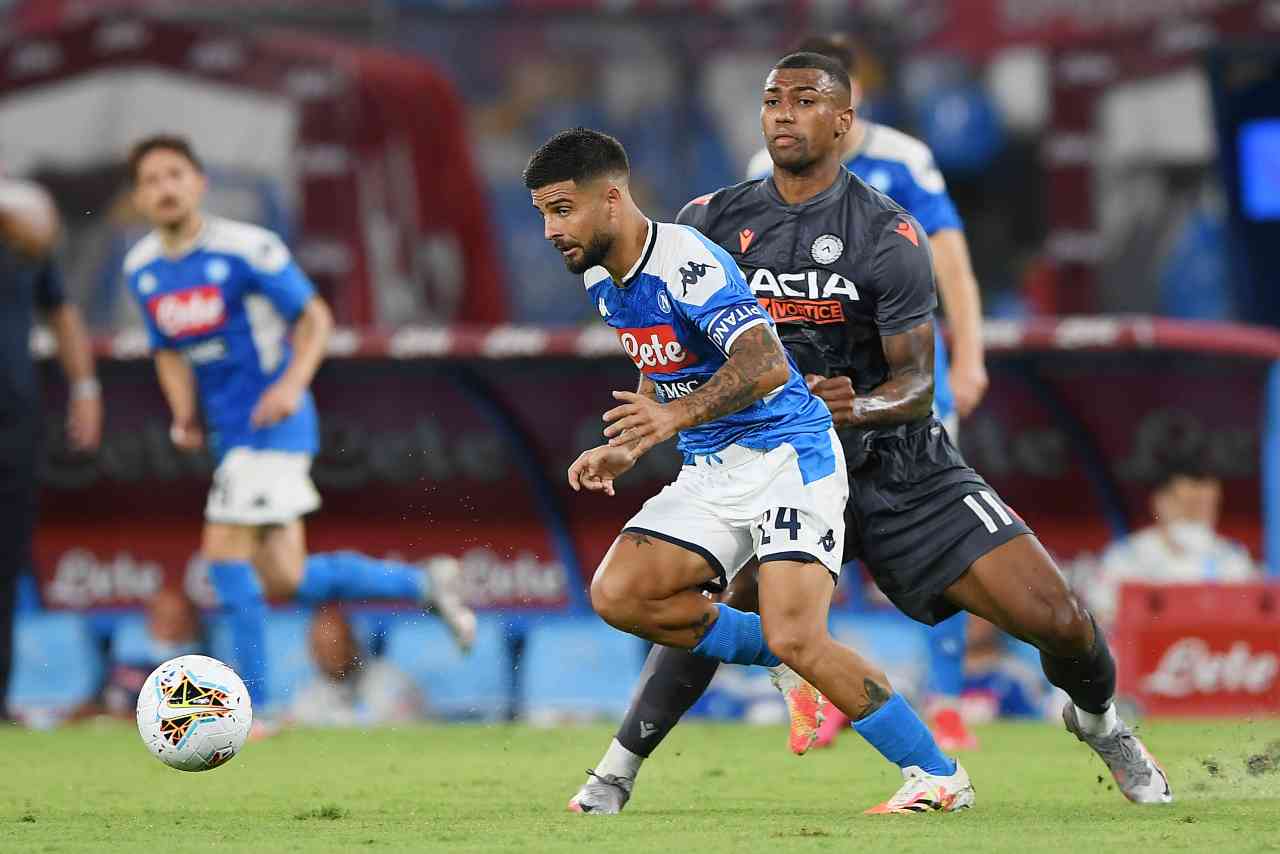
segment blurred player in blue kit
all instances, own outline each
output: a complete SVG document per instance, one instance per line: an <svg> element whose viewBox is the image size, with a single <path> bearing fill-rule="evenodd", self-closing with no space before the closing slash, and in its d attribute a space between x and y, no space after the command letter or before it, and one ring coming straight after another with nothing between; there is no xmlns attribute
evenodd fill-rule
<svg viewBox="0 0 1280 854"><path fill-rule="evenodd" d="M951 359L941 333L935 334L934 413L957 443L960 419L968 417L979 404L988 386L982 332L981 298L961 220L928 146L896 129L861 118L856 112L862 95L856 72L856 52L846 36L833 35L808 37L796 48L831 57L848 70L852 84L853 124L840 149L845 167L872 187L890 197L915 218L929 237L941 305L951 330L954 354ZM967 613L960 612L928 629L930 655L928 716L940 744L947 750L973 749L978 745L959 713L959 698L963 687ZM822 724L815 746L826 746L847 727L838 710L831 710ZM771 174L774 166L767 148L763 148L750 160L747 179L763 179Z"/></svg>
<svg viewBox="0 0 1280 854"><path fill-rule="evenodd" d="M613 627L706 660L770 666L784 693L803 678L855 721L859 731L909 782L880 812L901 801L903 810L959 810L973 804L973 788L963 767L940 751L928 729L901 695L893 693L883 672L831 637L826 618L842 561L848 481L843 451L827 407L811 393L732 256L692 227L650 221L629 194L629 162L619 141L595 131L577 129L557 134L535 152L523 174L549 239L572 273L584 274L587 295L641 374L637 392L613 392L620 404L604 414L607 443L582 453L567 472L571 487L613 494L613 482L658 443L677 436L684 463L676 480L651 499L632 517L603 559L590 584L593 609ZM630 794L633 779L608 768L623 758L616 742L587 783L607 797L575 796L570 810L617 812ZM748 564L758 577L759 615L710 600L703 590L723 590ZM930 280L928 249L889 239L879 260L905 275ZM899 322L933 306L883 300L878 309L886 322ZM894 221L881 216L872 227L893 233Z"/></svg>
<svg viewBox="0 0 1280 854"><path fill-rule="evenodd" d="M236 667L248 687L256 709L265 698L265 628L267 595L315 603L333 600L414 600L443 618L464 650L474 639L475 616L459 597L457 562L441 558L422 568L348 552L307 555L303 517L321 505L308 471L319 444L317 412L308 387L325 354L332 323L330 311L277 235L260 227L204 214L200 208L207 184L201 164L184 137L156 136L137 142L128 159L135 203L154 229L127 254L123 268L148 330L160 385L172 413L171 439L181 450L196 451L208 444L218 464L207 500L201 551L209 563L209 578L231 622Z"/></svg>

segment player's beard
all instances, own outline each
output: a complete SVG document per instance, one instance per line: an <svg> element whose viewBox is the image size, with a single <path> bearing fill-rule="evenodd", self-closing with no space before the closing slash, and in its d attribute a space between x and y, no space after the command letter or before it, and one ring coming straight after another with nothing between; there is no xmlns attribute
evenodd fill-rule
<svg viewBox="0 0 1280 854"><path fill-rule="evenodd" d="M583 274L588 270L602 264L612 247L613 239L612 235L595 233L587 244L581 246L582 254L580 261L572 261L568 255L562 255L566 268L575 275Z"/></svg>

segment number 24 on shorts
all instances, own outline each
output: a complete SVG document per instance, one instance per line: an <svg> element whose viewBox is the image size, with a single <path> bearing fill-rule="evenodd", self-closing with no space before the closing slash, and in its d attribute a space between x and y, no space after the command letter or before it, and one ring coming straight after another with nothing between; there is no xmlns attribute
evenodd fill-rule
<svg viewBox="0 0 1280 854"><path fill-rule="evenodd" d="M767 509L764 514L764 520L759 526L761 533L761 545L772 543L772 539L766 526L772 520L774 521L773 529L779 531L788 531L790 535L790 541L796 541L799 537L800 523L798 510L794 508L780 507L777 511L777 517L773 520L773 511Z"/></svg>

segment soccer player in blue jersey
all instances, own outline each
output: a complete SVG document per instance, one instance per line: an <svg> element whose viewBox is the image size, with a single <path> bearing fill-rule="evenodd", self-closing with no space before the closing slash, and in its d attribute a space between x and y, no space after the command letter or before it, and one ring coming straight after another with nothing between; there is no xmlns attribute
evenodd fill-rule
<svg viewBox="0 0 1280 854"><path fill-rule="evenodd" d="M171 439L181 449L194 452L207 444L218 462L207 501L201 550L209 563L209 577L231 622L236 666L258 708L265 697L265 595L313 603L331 600L411 599L440 614L464 649L474 638L475 616L459 597L456 562L440 559L423 569L352 552L306 555L303 517L321 504L308 472L319 442L317 415L309 385L324 356L333 321L328 308L277 235L257 226L207 215L199 209L207 184L200 162L185 138L155 135L136 144L128 158L135 204L154 228L125 256L124 271L148 329L159 381L172 413Z"/></svg>
<svg viewBox="0 0 1280 854"><path fill-rule="evenodd" d="M971 806L974 791L963 768L941 752L925 725L902 697L891 692L885 674L828 634L827 614L842 559L848 481L843 454L828 409L808 388L731 255L689 226L652 222L638 209L629 191L629 165L621 143L605 134L580 128L555 135L534 153L523 175L550 240L571 272L584 274L588 297L641 373L637 392L614 391L620 404L604 414L606 443L582 453L567 472L571 487L613 494L613 482L656 444L676 435L684 463L679 475L628 522L598 567L590 588L593 607L608 624L651 641L721 661L789 667L855 720L858 731L930 797L930 809L953 810ZM878 309L885 323L932 309L932 287L927 248L892 236L895 223L885 216L877 224L888 235L881 261L910 279L929 284L922 301L884 300ZM758 561L759 616L710 600L701 590L724 588L744 565ZM625 773L626 751L613 747L590 777L616 794L613 813L629 795L633 779ZM575 795L569 809L588 812L597 801Z"/></svg>
<svg viewBox="0 0 1280 854"><path fill-rule="evenodd" d="M953 351L950 355L939 331L935 340L935 414L956 442L960 419L968 417L983 398L989 382L984 362L981 299L961 220L928 146L897 129L859 117L856 109L861 98L855 49L845 35L807 37L796 49L831 57L848 70L853 87L854 123L841 148L845 167L871 186L890 197L916 218L928 236L933 253L936 283L952 338ZM968 614L963 611L928 629L930 656L928 717L940 744L947 750L973 749L978 743L960 716L958 707L964 679L965 638ZM826 715L814 746L827 746L848 727L837 710ZM774 165L767 149L763 148L749 162L747 178L759 178L771 175Z"/></svg>

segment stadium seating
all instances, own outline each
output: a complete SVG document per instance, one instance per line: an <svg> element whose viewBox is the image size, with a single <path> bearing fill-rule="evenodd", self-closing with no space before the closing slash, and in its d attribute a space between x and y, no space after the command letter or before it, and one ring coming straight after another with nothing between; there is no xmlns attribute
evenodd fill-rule
<svg viewBox="0 0 1280 854"><path fill-rule="evenodd" d="M505 716L509 707L511 660L508 642L501 619L494 615L480 615L475 643L469 655L464 656L458 650L446 627L440 620L419 615L405 616L389 623L385 654L389 660L409 675L420 688L432 713L447 718L496 720Z"/></svg>
<svg viewBox="0 0 1280 854"><path fill-rule="evenodd" d="M26 613L18 616L15 622L15 644L14 671L10 689L10 703L17 710L55 709L65 711L92 698L100 686L103 676L103 662L98 646L83 616L69 613Z"/></svg>
<svg viewBox="0 0 1280 854"><path fill-rule="evenodd" d="M528 720L545 723L563 719L603 717L622 717L643 663L644 644L634 637L609 627L593 616L561 617L556 616L530 620L520 672L524 713Z"/></svg>

